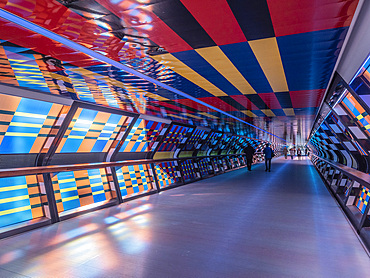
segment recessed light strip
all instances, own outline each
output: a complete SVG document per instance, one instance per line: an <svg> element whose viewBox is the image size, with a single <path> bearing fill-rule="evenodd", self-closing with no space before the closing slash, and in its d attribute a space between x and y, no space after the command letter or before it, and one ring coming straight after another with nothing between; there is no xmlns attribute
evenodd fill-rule
<svg viewBox="0 0 370 278"><path fill-rule="evenodd" d="M199 100L194 97L165 84L154 79L131 68L109 58L92 50L72 41L61 36L47 29L37 25L31 22L9 12L3 9L0 9L0 17L5 19L18 25L31 31L35 32L67 46L75 50L79 51L92 57L105 63L112 65L116 67L132 74L143 79L155 84L172 92L187 98L196 102L211 109L221 113L227 116L271 135L284 141L286 140L275 135L269 132L240 119L239 118L219 109Z"/></svg>

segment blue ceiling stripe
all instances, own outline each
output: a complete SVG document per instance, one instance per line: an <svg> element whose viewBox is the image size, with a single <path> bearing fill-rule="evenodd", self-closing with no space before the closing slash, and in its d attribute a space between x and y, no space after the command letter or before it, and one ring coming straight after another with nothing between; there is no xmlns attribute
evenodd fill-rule
<svg viewBox="0 0 370 278"><path fill-rule="evenodd" d="M319 31L279 37L277 39L282 60L289 89L293 91L319 89L325 89L329 80L339 54L343 42L348 29L347 27Z"/></svg>
<svg viewBox="0 0 370 278"><path fill-rule="evenodd" d="M254 89L257 93L269 93L273 91L268 81L257 60L252 50L247 42L240 43L232 44L220 46L221 49L229 59L244 77Z"/></svg>
<svg viewBox="0 0 370 278"><path fill-rule="evenodd" d="M223 91L228 95L241 95L241 93L221 74L202 57L194 50L179 52L171 54L182 62L201 75L217 87Z"/></svg>

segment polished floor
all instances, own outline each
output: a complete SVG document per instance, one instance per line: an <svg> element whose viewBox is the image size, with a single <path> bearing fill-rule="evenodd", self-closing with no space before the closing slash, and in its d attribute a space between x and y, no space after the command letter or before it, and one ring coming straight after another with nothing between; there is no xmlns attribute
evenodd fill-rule
<svg viewBox="0 0 370 278"><path fill-rule="evenodd" d="M272 172L265 172L262 164L253 166L252 172L248 172L245 168L123 204L119 206L98 211L0 241L0 277L188 277L370 277L370 259L339 207L326 189L315 169L308 160L288 160L278 158L273 160Z"/></svg>

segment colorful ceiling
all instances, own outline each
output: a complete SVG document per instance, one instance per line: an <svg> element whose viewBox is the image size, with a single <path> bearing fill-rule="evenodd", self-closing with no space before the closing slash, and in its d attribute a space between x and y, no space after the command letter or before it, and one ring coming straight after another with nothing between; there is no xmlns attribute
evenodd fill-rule
<svg viewBox="0 0 370 278"><path fill-rule="evenodd" d="M259 131L244 123L252 124L292 143L302 144L306 140L336 62L357 5L358 0L320 0L316 1L276 0L125 0L59 0L0 0L0 82L30 88L49 93L138 113L157 116L218 130L257 137ZM63 43L37 29L38 25L66 39L68 43ZM9 15L14 15L33 23L35 27L26 29L24 23L11 19ZM141 73L162 83L156 85ZM103 58L92 56L87 50L92 50ZM129 72L113 62L117 62L133 71ZM79 44L82 48L77 49L73 43Z"/></svg>

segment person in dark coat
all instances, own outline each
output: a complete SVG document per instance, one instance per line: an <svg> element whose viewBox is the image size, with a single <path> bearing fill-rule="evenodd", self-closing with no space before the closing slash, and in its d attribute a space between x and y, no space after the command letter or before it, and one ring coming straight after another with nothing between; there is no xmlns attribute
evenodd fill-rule
<svg viewBox="0 0 370 278"><path fill-rule="evenodd" d="M270 144L267 144L267 145L263 151L265 158L265 164L266 168L265 171L269 171L270 173L271 169L271 160L274 155L274 153L272 149L270 148Z"/></svg>
<svg viewBox="0 0 370 278"><path fill-rule="evenodd" d="M248 143L247 146L244 151L246 155L247 163L247 167L250 172L251 170L252 163L254 152L255 154L255 149Z"/></svg>

